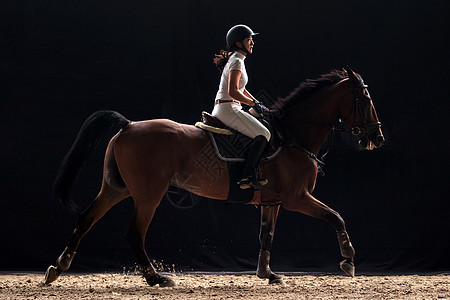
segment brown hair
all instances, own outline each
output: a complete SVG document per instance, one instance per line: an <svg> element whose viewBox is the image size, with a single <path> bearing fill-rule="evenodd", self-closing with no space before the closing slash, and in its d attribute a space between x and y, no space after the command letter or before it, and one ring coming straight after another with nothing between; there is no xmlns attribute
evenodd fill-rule
<svg viewBox="0 0 450 300"><path fill-rule="evenodd" d="M222 72L232 52L225 50L221 50L220 49L219 54L215 54L215 56L213 59L213 61L217 68Z"/></svg>

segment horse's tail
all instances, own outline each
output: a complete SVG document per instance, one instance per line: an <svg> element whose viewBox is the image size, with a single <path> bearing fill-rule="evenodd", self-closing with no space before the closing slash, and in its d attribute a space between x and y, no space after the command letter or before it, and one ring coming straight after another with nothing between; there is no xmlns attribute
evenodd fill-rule
<svg viewBox="0 0 450 300"><path fill-rule="evenodd" d="M97 111L88 117L82 126L71 148L62 161L59 171L54 183L53 190L58 200L72 211L79 212L78 206L69 198L70 191L76 179L81 168L92 153L98 146L104 137L114 129L118 130L123 128L131 122L128 119L114 111Z"/></svg>

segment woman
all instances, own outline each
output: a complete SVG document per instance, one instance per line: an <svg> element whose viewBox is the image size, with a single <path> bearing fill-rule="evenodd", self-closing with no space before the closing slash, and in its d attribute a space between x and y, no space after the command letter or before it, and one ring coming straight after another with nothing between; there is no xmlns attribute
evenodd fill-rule
<svg viewBox="0 0 450 300"><path fill-rule="evenodd" d="M214 109L212 115L219 119L221 122L230 127L253 139L250 145L243 171L242 178L238 183L241 189L246 189L252 187L256 189L261 189L269 181L260 178L257 169L260 157L270 138L270 131L264 126L254 117L250 114L242 110L242 104L250 106L257 112L261 113L268 110L265 106L257 101L245 88L248 80L244 62L245 58L253 52L254 43L253 38L256 34L247 25L236 25L229 30L226 37L227 47L226 51L221 50L214 60L217 67L222 71L219 89L216 96Z"/></svg>

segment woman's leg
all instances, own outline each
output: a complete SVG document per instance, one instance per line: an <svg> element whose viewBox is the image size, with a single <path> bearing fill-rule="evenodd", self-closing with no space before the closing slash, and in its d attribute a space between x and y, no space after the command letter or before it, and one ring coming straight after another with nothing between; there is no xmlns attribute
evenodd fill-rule
<svg viewBox="0 0 450 300"><path fill-rule="evenodd" d="M241 179L238 183L242 189L246 189L252 187L256 189L260 189L267 183L267 179L259 179L259 175L257 171L257 167L261 156L271 136L270 131L260 122L254 117L248 113L242 110L240 105L230 104L229 103L216 105L212 114L226 125L253 139L249 146L247 156L243 170Z"/></svg>
<svg viewBox="0 0 450 300"><path fill-rule="evenodd" d="M212 115L219 119L223 123L229 127L249 137L254 139L258 136L264 136L268 142L271 136L270 131L260 122L256 118L250 114L242 110L240 106L233 104L226 103L222 104L215 105Z"/></svg>
<svg viewBox="0 0 450 300"><path fill-rule="evenodd" d="M267 179L259 178L259 173L257 170L260 158L268 142L264 136L260 135L255 137L249 146L249 147L242 174L242 178L238 183L241 189L246 189L252 187L256 189L262 189L262 187L268 183Z"/></svg>

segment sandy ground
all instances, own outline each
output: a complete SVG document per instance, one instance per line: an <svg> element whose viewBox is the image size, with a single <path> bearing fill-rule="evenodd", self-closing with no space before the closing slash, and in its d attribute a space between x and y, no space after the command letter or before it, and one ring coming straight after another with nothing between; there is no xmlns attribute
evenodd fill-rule
<svg viewBox="0 0 450 300"><path fill-rule="evenodd" d="M333 275L319 276L306 275L294 276L283 276L286 286L268 285L268 281L259 279L254 275L188 274L168 274L176 282L177 286L169 288L149 287L141 276L134 274L107 273L103 274L64 274L56 281L49 286L42 286L43 274L0 274L0 299L320 299L450 299L450 275L417 276L357 276L353 278Z"/></svg>

